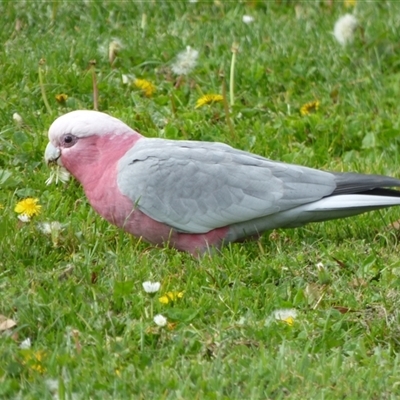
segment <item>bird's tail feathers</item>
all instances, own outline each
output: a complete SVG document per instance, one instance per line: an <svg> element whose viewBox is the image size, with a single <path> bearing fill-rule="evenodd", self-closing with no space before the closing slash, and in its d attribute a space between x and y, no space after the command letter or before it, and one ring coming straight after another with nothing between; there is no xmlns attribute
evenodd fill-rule
<svg viewBox="0 0 400 400"><path fill-rule="evenodd" d="M400 197L357 194L352 195L340 195L332 196L288 210L278 213L231 226L227 239L227 241L236 241L248 236L260 234L267 230L278 228L290 228L299 227L311 222L318 222L353 216L366 212L383 208L400 205Z"/></svg>

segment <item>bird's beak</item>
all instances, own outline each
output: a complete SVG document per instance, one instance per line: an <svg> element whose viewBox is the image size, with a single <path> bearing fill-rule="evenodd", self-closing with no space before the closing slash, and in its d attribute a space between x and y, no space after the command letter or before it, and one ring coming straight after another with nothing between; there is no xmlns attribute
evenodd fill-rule
<svg viewBox="0 0 400 400"><path fill-rule="evenodd" d="M61 153L60 149L55 147L51 142L49 142L46 148L45 153L45 160L47 164L57 164L62 166L62 163L60 158L61 154Z"/></svg>

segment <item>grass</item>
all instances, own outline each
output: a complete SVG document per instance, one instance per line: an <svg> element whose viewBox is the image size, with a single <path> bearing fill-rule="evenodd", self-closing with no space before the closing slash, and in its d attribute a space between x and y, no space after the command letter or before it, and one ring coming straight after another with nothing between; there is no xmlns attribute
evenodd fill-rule
<svg viewBox="0 0 400 400"><path fill-rule="evenodd" d="M50 171L43 162L47 128L57 116L74 109L93 109L91 60L96 60L95 68L99 87L99 109L120 118L147 136L218 141L279 160L330 170L375 173L399 176L399 106L400 82L398 1L359 2L355 11L361 26L352 45L342 48L331 34L335 20L349 10L339 1L330 7L323 1L239 2L77 2L59 1L55 2L1 2L3 25L1 30L0 141L0 273L0 313L18 323L16 327L0 332L0 397L6 399L97 399L155 398L160 399L333 399L342 398L395 399L400 395L399 324L400 285L399 232L388 225L400 218L400 210L394 209L264 235L259 241L232 245L211 257L197 259L170 249L156 249L106 223L91 210L79 185L73 181L65 185L44 185ZM231 109L232 130L227 124L222 102L194 109L200 95L221 92L223 78L228 92L233 42L240 43L235 66L235 103ZM189 45L200 52L197 68L176 87L176 78L170 71L172 61ZM16 203L26 196L38 197L43 211L28 224L19 223L14 210ZM122 83L122 73L151 81L158 89L150 98ZM61 221L65 229L53 239L37 230L37 222ZM292 324L272 318L274 310L293 307L299 313ZM143 280L161 281L161 291L152 299L142 289ZM108 58L108 44L115 38L123 44L111 68ZM184 297L164 306L157 299L168 291L184 292ZM319 111L304 117L299 114L304 103L319 100ZM173 325L159 330L151 315L164 314ZM41 71L49 108L43 102L38 71L42 57ZM248 25L241 22L243 14L253 15L256 21ZM18 126L11 118L16 111L25 122ZM54 97L64 92L69 98L61 105ZM29 337L33 346L21 350L19 344Z"/></svg>

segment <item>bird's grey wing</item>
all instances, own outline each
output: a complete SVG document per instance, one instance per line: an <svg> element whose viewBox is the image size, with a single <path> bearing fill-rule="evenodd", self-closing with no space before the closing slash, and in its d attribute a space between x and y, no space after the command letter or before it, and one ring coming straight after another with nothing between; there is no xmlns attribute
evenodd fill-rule
<svg viewBox="0 0 400 400"><path fill-rule="evenodd" d="M330 195L336 188L334 175L323 171L271 161L256 155L235 149L220 143L163 140L142 138L131 148L118 163L118 186L122 193L127 196L147 215L180 231L194 233L204 233L216 228L230 225L277 213Z"/></svg>

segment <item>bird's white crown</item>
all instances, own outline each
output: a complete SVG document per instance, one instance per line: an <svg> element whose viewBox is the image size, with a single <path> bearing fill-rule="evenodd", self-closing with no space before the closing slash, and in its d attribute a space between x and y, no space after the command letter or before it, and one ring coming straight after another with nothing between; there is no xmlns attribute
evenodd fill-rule
<svg viewBox="0 0 400 400"><path fill-rule="evenodd" d="M117 135L135 132L130 127L118 119L101 112L89 110L76 110L63 115L55 120L50 127L48 134L50 141L57 141L58 138L65 134L69 133L74 135L79 138L87 137L95 135L101 136L110 134Z"/></svg>

